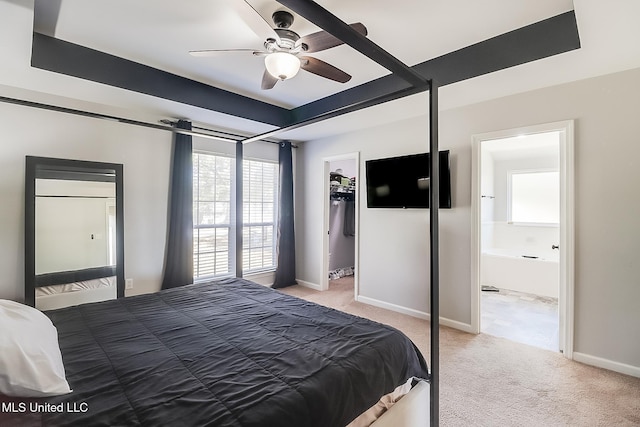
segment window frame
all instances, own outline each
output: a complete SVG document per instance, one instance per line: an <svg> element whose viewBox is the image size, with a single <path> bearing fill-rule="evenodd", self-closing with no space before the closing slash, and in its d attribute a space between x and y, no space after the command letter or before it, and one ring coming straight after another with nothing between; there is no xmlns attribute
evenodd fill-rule
<svg viewBox="0 0 640 427"><path fill-rule="evenodd" d="M254 223L250 222L245 223L243 218L243 231L253 226L256 227L272 226L272 240L271 244L272 258L272 265L266 266L254 269L245 269L245 239L243 234L243 246L242 250L243 258L243 273L256 274L275 271L277 264L277 224L279 213L278 209L279 189L279 170L277 161L262 159L251 157L244 157L243 161L249 161L270 164L274 166L274 178L273 201L273 222L258 222ZM251 200L247 200L247 196L243 187L243 217L246 212L245 208L245 204L251 204ZM243 176L247 169L243 164ZM246 181L244 175L243 177L243 185ZM265 246L260 247L265 249Z"/></svg>
<svg viewBox="0 0 640 427"><path fill-rule="evenodd" d="M196 230L207 229L219 229L226 228L228 231L228 272L221 274L211 274L200 276L196 275L197 271L196 266L196 253L194 250L194 282L200 282L216 278L232 277L234 274L236 262L234 254L235 254L236 231L237 229L235 222L236 201L235 192L235 182L236 160L234 156L225 153L203 150L193 150L192 156L196 154L217 157L223 157L231 160L231 164L229 177L230 187L230 212L229 223L225 224L199 224L193 223L193 231L194 249L196 241ZM193 217L197 219L197 212L195 211L196 197L194 193L194 208Z"/></svg>
<svg viewBox="0 0 640 427"><path fill-rule="evenodd" d="M195 189L200 187L194 182L194 192L193 215L194 219L193 228L194 250L194 282L202 282L208 280L235 276L236 266L239 261L236 257L236 237L239 229L236 219L236 214L238 205L236 195L236 176L237 160L234 155L217 151L199 149L193 151L193 155L201 155L227 158L231 160L230 177L230 220L228 224L197 224L195 220L198 216L196 204L200 202L195 193ZM199 245L198 230L226 228L228 232L228 249L229 269L228 273L197 276L198 271L195 247ZM253 269L244 269L245 260L248 250L245 253L245 239L243 234L242 252L243 275L265 273L275 271L277 264L277 236L279 176L278 161L252 157L243 157L243 161L267 163L274 165L273 222L260 222L252 223L243 221L242 226L243 233L252 226L259 227L272 226L272 241L270 246L272 253L272 265ZM243 187L243 217L245 213L245 206L252 202L248 200ZM243 166L243 186L245 182L245 174L248 169ZM194 180L196 177L194 172Z"/></svg>

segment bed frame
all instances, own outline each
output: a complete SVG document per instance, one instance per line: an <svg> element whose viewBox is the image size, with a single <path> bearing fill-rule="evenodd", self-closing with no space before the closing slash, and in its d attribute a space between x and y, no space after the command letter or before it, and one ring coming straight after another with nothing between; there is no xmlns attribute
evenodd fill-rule
<svg viewBox="0 0 640 427"><path fill-rule="evenodd" d="M307 19L385 68L408 83L409 87L381 96L354 103L350 107L322 115L314 119L278 129L246 139L242 142L253 142L271 136L281 131L303 126L316 121L344 114L353 110L370 106L413 93L429 91L429 152L438 154L438 86L434 79L428 79L390 54L313 1L297 0L276 0L280 3ZM429 386L430 408L428 416L432 427L439 426L439 214L439 156L430 156L430 245L430 361Z"/></svg>
<svg viewBox="0 0 640 427"><path fill-rule="evenodd" d="M352 96L357 100L339 108L317 111L300 120L275 125L277 129L251 137L227 134L223 136L153 123L147 123L134 120L0 96L0 101L83 116L117 121L128 124L163 130L171 132L224 140L237 143L239 153L243 153L241 144L267 139L281 132L290 130L413 94L429 91L429 138L429 152L438 153L438 82L433 78L424 78L424 72L431 76L443 74L443 70L435 67L421 73L403 63L316 3L308 0L276 0L280 3L392 72L392 79L387 81L384 88L376 91L373 97L364 94ZM428 380L429 384L430 408L427 415L431 426L439 426L439 231L438 211L439 201L439 156L430 156L431 167L430 218L430 371ZM67 74L64 70L59 70L47 62L49 57L57 59L56 52L61 49L84 49L80 46L61 45L57 39L34 33L34 48L32 54L32 63L37 67ZM457 77L457 81L490 72L483 68L480 72L476 70ZM117 62L118 58L94 52L103 61ZM492 65L493 69L502 69L514 65L507 60L504 64ZM565 37L574 36L570 31L568 36L563 33L558 35ZM103 83L114 85L112 80ZM556 33L561 30L554 28Z"/></svg>
<svg viewBox="0 0 640 427"><path fill-rule="evenodd" d="M131 75L145 75L146 94L231 115L249 114L246 119L276 126L273 131L249 137L220 132L215 130L187 131L170 125L145 122L7 97L0 97L3 102L89 117L116 121L127 124L237 143L237 152L242 153L242 144L258 140L274 142L268 138L279 133L420 92L429 90L429 152L438 152L438 87L580 48L580 43L574 11L570 11L409 67L311 0L277 0L277 1L390 71L390 75L340 93L297 108L292 112L211 86L205 85L130 61L34 32L30 64L36 68L68 75L134 91L143 91ZM431 156L432 181L430 220L430 304L431 330L430 347L431 371L429 377L430 411L429 416L432 427L439 424L439 301L438 168L438 156ZM503 49L509 46L510 54L496 58L485 54L490 51ZM209 95L207 105L201 104L203 90ZM184 84L195 89L184 92ZM74 58L83 58L75 63ZM60 62L61 57L69 59Z"/></svg>

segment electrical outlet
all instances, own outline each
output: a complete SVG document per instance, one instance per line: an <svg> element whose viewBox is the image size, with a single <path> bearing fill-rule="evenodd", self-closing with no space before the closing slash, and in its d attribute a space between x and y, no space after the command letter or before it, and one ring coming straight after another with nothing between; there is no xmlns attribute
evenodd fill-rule
<svg viewBox="0 0 640 427"><path fill-rule="evenodd" d="M133 289L133 279L130 278L125 280L125 289Z"/></svg>

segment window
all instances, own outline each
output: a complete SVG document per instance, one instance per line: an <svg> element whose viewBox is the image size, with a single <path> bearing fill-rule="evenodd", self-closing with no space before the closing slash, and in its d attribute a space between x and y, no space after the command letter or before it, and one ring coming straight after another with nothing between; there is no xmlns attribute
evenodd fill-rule
<svg viewBox="0 0 640 427"><path fill-rule="evenodd" d="M516 223L555 224L559 223L559 171L537 171L535 172L512 172L510 175L510 221Z"/></svg>
<svg viewBox="0 0 640 427"><path fill-rule="evenodd" d="M236 213L235 186L233 179L235 175L235 159L223 155L195 152L193 156L194 163L193 174L194 198L193 212L194 216L194 279L232 275L236 267L235 250L235 237L236 233L235 218ZM247 273L275 268L275 229L277 174L277 165L269 162L253 160L244 160L243 165L243 224L243 272Z"/></svg>
<svg viewBox="0 0 640 427"><path fill-rule="evenodd" d="M244 224L243 235L243 271L248 272L275 268L276 264L275 234L277 165L269 162L250 160L245 160L243 164L243 220Z"/></svg>
<svg viewBox="0 0 640 427"><path fill-rule="evenodd" d="M231 179L234 166L234 159L228 157L199 153L193 153L194 164L193 171L194 204L193 208L194 218L194 278L200 278L213 276L228 275L233 271L230 256L230 246L232 207L232 194Z"/></svg>

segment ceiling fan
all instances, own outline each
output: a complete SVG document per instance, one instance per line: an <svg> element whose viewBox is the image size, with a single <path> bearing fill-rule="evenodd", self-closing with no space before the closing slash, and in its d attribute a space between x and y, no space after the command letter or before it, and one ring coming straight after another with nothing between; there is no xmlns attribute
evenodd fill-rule
<svg viewBox="0 0 640 427"><path fill-rule="evenodd" d="M272 89L279 80L283 81L293 77L302 69L322 77L342 83L346 83L351 79L351 75L328 63L312 56L306 56L306 53L317 52L341 45L342 41L325 31L321 31L300 37L296 32L289 30L295 18L289 11L280 10L273 13L272 18L276 28L272 28L268 22L264 21L269 27L271 33L264 43L264 50L246 49L230 49L196 50L188 52L193 56L206 57L231 52L249 52L256 56L265 56L265 70L263 74L261 87L263 90ZM368 31L362 23L349 24L353 29L366 36Z"/></svg>

